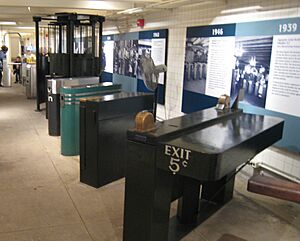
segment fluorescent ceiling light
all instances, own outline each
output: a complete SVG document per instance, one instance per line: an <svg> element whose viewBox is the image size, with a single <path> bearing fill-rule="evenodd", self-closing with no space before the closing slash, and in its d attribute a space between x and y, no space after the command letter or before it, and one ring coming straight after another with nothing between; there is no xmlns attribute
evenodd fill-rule
<svg viewBox="0 0 300 241"><path fill-rule="evenodd" d="M130 14L143 12L143 8L131 8L129 9L124 10L122 11L116 13L118 14Z"/></svg>
<svg viewBox="0 0 300 241"><path fill-rule="evenodd" d="M259 5L254 5L256 6L251 6L247 7L237 8L222 10L221 13L222 14L237 13L252 11L260 10L264 7L262 7Z"/></svg>
<svg viewBox="0 0 300 241"><path fill-rule="evenodd" d="M34 30L35 28L36 27L25 26L21 26L16 28L27 30Z"/></svg>
<svg viewBox="0 0 300 241"><path fill-rule="evenodd" d="M84 0L86 1L75 1L76 7L77 8L81 8L81 6L84 8L90 9L107 10L120 10L128 8L132 6L133 6L133 4L129 2L125 1L101 1L97 0L89 1ZM70 2L69 0L68 2Z"/></svg>
<svg viewBox="0 0 300 241"><path fill-rule="evenodd" d="M8 22L4 21L0 21L0 25L16 25L16 22L10 22L6 21Z"/></svg>
<svg viewBox="0 0 300 241"><path fill-rule="evenodd" d="M179 7L184 8L189 8L203 5L210 4L216 2L213 0L209 0L205 1L201 1L199 2L195 1L191 1L187 4Z"/></svg>

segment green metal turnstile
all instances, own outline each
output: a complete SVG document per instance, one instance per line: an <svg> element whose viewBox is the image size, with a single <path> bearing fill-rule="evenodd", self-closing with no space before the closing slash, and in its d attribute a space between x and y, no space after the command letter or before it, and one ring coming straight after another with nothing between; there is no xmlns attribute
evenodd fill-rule
<svg viewBox="0 0 300 241"><path fill-rule="evenodd" d="M83 98L95 96L99 96L114 93L121 91L121 85L117 84L115 85L111 83L100 83L100 84L68 86L61 87L61 105L60 109L61 113L61 154L67 156L72 156L79 155L79 142L80 144L79 135L79 109L80 99Z"/></svg>

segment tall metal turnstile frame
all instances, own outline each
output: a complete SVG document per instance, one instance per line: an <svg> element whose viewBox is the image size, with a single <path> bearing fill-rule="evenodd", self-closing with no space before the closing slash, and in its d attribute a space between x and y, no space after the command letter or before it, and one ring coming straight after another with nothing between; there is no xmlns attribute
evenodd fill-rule
<svg viewBox="0 0 300 241"><path fill-rule="evenodd" d="M33 20L35 23L36 51L37 72L36 70L37 79L36 83L37 91L36 110L41 111L40 105L47 102L47 75L53 76L57 75L67 77L100 76L101 72L102 47L101 49L103 23L106 19L102 16L72 13L58 13L43 17L34 15Z"/></svg>

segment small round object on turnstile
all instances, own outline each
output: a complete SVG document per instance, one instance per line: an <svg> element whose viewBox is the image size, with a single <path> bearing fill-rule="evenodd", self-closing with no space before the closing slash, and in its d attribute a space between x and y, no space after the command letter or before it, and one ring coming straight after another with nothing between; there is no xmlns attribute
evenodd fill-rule
<svg viewBox="0 0 300 241"><path fill-rule="evenodd" d="M80 102L87 102L87 98L82 98L81 97Z"/></svg>
<svg viewBox="0 0 300 241"><path fill-rule="evenodd" d="M154 119L153 114L147 111L142 111L137 114L135 118L135 128L137 132L146 132L151 131L155 129Z"/></svg>
<svg viewBox="0 0 300 241"><path fill-rule="evenodd" d="M97 97L91 97L81 98L80 101L81 102L95 101L99 101L104 97L100 96L95 96Z"/></svg>
<svg viewBox="0 0 300 241"><path fill-rule="evenodd" d="M230 98L229 96L224 94L225 95L222 95L219 97L218 104L223 105L224 105L225 108L229 108L230 106Z"/></svg>

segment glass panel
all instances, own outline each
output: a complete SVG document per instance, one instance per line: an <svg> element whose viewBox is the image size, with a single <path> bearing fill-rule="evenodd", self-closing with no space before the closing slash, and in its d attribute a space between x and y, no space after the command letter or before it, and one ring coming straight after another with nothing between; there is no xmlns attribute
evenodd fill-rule
<svg viewBox="0 0 300 241"><path fill-rule="evenodd" d="M99 42L99 31L100 23L97 22L95 26L96 30L95 37L96 38L95 41L95 57L99 57L99 49L101 46Z"/></svg>
<svg viewBox="0 0 300 241"><path fill-rule="evenodd" d="M80 45L81 45L80 36L81 35L80 32L80 26L78 25L79 26L75 26L74 29L74 35L73 48L74 48L73 50L74 54L81 54L82 49Z"/></svg>
<svg viewBox="0 0 300 241"><path fill-rule="evenodd" d="M67 28L65 24L63 27L62 25L62 53L67 53Z"/></svg>
<svg viewBox="0 0 300 241"><path fill-rule="evenodd" d="M49 36L48 27L40 27L40 34L39 38L40 42L39 40L40 48L40 53L44 55L48 54L48 42Z"/></svg>
<svg viewBox="0 0 300 241"><path fill-rule="evenodd" d="M56 51L56 35L55 26L49 26L48 32L49 30L48 44L49 42L48 48L48 52L51 53L55 53Z"/></svg>

